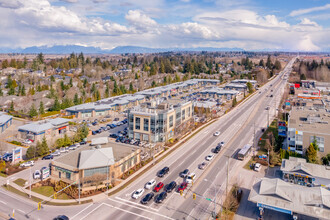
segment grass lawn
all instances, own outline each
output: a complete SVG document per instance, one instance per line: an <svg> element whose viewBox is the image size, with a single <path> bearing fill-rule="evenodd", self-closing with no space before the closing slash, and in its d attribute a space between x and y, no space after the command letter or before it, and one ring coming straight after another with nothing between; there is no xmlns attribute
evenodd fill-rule
<svg viewBox="0 0 330 220"><path fill-rule="evenodd" d="M27 181L21 178L20 178L18 179L17 179L14 181L13 182L18 185L22 187L24 187L26 182Z"/></svg>
<svg viewBox="0 0 330 220"><path fill-rule="evenodd" d="M52 196L52 194L53 196L55 191L54 191L53 187L49 186L43 186L36 188L32 188L32 191L48 197ZM56 197L59 199L63 199L63 200L67 199L71 199L64 193L62 193Z"/></svg>
<svg viewBox="0 0 330 220"><path fill-rule="evenodd" d="M1 172L0 171L0 176L3 177L7 177L7 175Z"/></svg>
<svg viewBox="0 0 330 220"><path fill-rule="evenodd" d="M250 167L251 164L256 162L252 159L254 158L251 158L244 166L243 168L248 170L252 170Z"/></svg>

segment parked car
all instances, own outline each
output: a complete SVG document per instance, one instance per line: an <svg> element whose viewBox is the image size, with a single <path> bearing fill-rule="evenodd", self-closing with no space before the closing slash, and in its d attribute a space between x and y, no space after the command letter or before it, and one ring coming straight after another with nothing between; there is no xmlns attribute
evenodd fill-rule
<svg viewBox="0 0 330 220"><path fill-rule="evenodd" d="M225 143L226 142L222 141L219 143L219 146L224 147Z"/></svg>
<svg viewBox="0 0 330 220"><path fill-rule="evenodd" d="M84 145L88 143L86 141L82 141L81 140L80 145Z"/></svg>
<svg viewBox="0 0 330 220"><path fill-rule="evenodd" d="M155 199L156 204L157 203L161 203L166 199L167 195L167 193L165 192L161 192L163 193L158 194Z"/></svg>
<svg viewBox="0 0 330 220"><path fill-rule="evenodd" d="M189 173L189 169L186 169L180 173L180 177L185 178Z"/></svg>
<svg viewBox="0 0 330 220"><path fill-rule="evenodd" d="M143 204L147 204L152 198L153 200L154 195L154 194L155 193L151 192L149 193L142 198L141 203Z"/></svg>
<svg viewBox="0 0 330 220"><path fill-rule="evenodd" d="M53 155L47 155L43 157L42 156L42 160L48 160L53 159Z"/></svg>
<svg viewBox="0 0 330 220"><path fill-rule="evenodd" d="M29 139L27 139L23 141L25 142L23 143L28 144L32 144L32 141Z"/></svg>
<svg viewBox="0 0 330 220"><path fill-rule="evenodd" d="M178 184L174 181L173 181L171 182L165 187L165 191L168 193L171 193L173 190L173 188L174 190L177 185Z"/></svg>
<svg viewBox="0 0 330 220"><path fill-rule="evenodd" d="M208 155L207 155L205 159L208 161L210 161L214 158L214 154L210 154Z"/></svg>
<svg viewBox="0 0 330 220"><path fill-rule="evenodd" d="M55 156L60 156L60 154L61 154L59 150L57 150L50 155Z"/></svg>
<svg viewBox="0 0 330 220"><path fill-rule="evenodd" d="M12 161L12 158L13 154L11 153L5 153L2 158L3 160L7 162Z"/></svg>
<svg viewBox="0 0 330 220"><path fill-rule="evenodd" d="M146 183L145 187L146 189L150 189L156 184L156 180L153 179L151 180L150 181Z"/></svg>
<svg viewBox="0 0 330 220"><path fill-rule="evenodd" d="M142 196L142 195L144 191L144 190L145 189L141 188L137 190L132 194L132 198L135 199L137 199Z"/></svg>
<svg viewBox="0 0 330 220"><path fill-rule="evenodd" d="M77 146L74 144L69 146L69 150L73 150L77 149Z"/></svg>
<svg viewBox="0 0 330 220"><path fill-rule="evenodd" d="M161 182L159 182L154 188L153 190L156 192L159 192L164 186L165 185Z"/></svg>
<svg viewBox="0 0 330 220"><path fill-rule="evenodd" d="M114 121L119 121L119 118L115 118Z"/></svg>
<svg viewBox="0 0 330 220"><path fill-rule="evenodd" d="M196 178L196 174L194 173L192 173L186 177L185 182L190 183L192 183L195 178Z"/></svg>
<svg viewBox="0 0 330 220"><path fill-rule="evenodd" d="M179 186L177 191L180 192L182 190L183 191L187 188L188 184L187 182L184 182L179 185L181 186Z"/></svg>
<svg viewBox="0 0 330 220"><path fill-rule="evenodd" d="M41 172L38 170L36 170L33 174L33 178L36 179L40 179L41 177Z"/></svg>
<svg viewBox="0 0 330 220"><path fill-rule="evenodd" d="M69 151L69 149L63 147L62 148L61 147L59 151L61 152L59 153L65 153Z"/></svg>
<svg viewBox="0 0 330 220"><path fill-rule="evenodd" d="M204 168L209 164L207 162L203 162L197 166L199 167L198 168L202 170L206 169Z"/></svg>
<svg viewBox="0 0 330 220"><path fill-rule="evenodd" d="M68 217L64 215L60 215L56 217L52 220L69 220L69 217Z"/></svg>
<svg viewBox="0 0 330 220"><path fill-rule="evenodd" d="M219 136L220 135L220 131L216 131L214 134L214 136Z"/></svg>
<svg viewBox="0 0 330 220"><path fill-rule="evenodd" d="M75 143L74 145L78 148L79 146L80 148L80 143Z"/></svg>
<svg viewBox="0 0 330 220"><path fill-rule="evenodd" d="M256 163L254 166L254 171L255 171L259 172L261 169L261 164L260 163Z"/></svg>
<svg viewBox="0 0 330 220"><path fill-rule="evenodd" d="M164 167L163 169L159 171L157 175L158 177L162 177L168 173L169 171L169 167Z"/></svg>
<svg viewBox="0 0 330 220"><path fill-rule="evenodd" d="M30 161L20 164L21 167L29 167L34 166L34 161Z"/></svg>

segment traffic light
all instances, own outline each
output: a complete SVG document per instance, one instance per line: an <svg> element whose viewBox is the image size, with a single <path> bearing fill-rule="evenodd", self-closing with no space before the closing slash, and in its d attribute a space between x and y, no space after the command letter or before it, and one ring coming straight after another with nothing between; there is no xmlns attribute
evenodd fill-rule
<svg viewBox="0 0 330 220"><path fill-rule="evenodd" d="M57 193L55 192L53 196L54 199L57 199Z"/></svg>
<svg viewBox="0 0 330 220"><path fill-rule="evenodd" d="M196 200L196 193L193 193L193 199Z"/></svg>
<svg viewBox="0 0 330 220"><path fill-rule="evenodd" d="M183 190L180 190L180 194L182 197L183 193Z"/></svg>
<svg viewBox="0 0 330 220"><path fill-rule="evenodd" d="M41 208L41 202L38 202L38 210L42 209Z"/></svg>

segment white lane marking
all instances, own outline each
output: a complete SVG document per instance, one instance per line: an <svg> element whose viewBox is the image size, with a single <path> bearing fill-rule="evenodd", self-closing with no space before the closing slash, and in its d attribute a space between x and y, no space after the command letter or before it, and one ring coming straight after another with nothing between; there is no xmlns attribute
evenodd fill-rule
<svg viewBox="0 0 330 220"><path fill-rule="evenodd" d="M116 199L126 202L139 206L144 208L148 208L154 210L154 211L158 211L159 210L148 206L143 205L127 200L123 199L119 197L115 197Z"/></svg>
<svg viewBox="0 0 330 220"><path fill-rule="evenodd" d="M109 204L103 203L103 205L109 206L109 207L117 209L122 211L125 212L135 215L142 218L152 220L152 219L147 217L133 212L123 209L122 209L118 207L113 206Z"/></svg>
<svg viewBox="0 0 330 220"><path fill-rule="evenodd" d="M101 204L95 208L91 211L89 212L82 218L80 219L82 220L86 218L88 216L93 212L99 208L99 207L103 205Z"/></svg>
<svg viewBox="0 0 330 220"><path fill-rule="evenodd" d="M70 218L70 219L74 219L76 217L80 214L94 204L92 203L80 211L75 215Z"/></svg>
<svg viewBox="0 0 330 220"><path fill-rule="evenodd" d="M171 218L164 215L160 214L156 212L154 212L144 209L131 205L130 205L126 203L122 202L109 198L107 199L110 200L114 202L123 204L124 205L129 206L133 208L142 210L143 211L148 212L152 214L157 215L168 219L175 220Z"/></svg>
<svg viewBox="0 0 330 220"><path fill-rule="evenodd" d="M1 203L6 205L7 203L3 201L0 200L0 204Z"/></svg>
<svg viewBox="0 0 330 220"><path fill-rule="evenodd" d="M15 209L18 211L24 214L26 213L22 210L18 209Z"/></svg>

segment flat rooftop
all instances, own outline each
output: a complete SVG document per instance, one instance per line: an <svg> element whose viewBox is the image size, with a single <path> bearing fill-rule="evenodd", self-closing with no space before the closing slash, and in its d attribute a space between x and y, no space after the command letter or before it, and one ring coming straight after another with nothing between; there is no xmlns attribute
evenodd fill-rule
<svg viewBox="0 0 330 220"><path fill-rule="evenodd" d="M95 146L83 145L78 148L77 149L64 154L64 156L57 158L54 159L54 165L59 166L63 165L65 168L75 170L79 169L79 165L80 153L87 150L95 149ZM138 149L139 148L132 145L130 145L114 142L109 142L109 143L102 145L100 145L102 149L105 148L112 148L113 154L115 161L116 162L120 160L129 155Z"/></svg>

